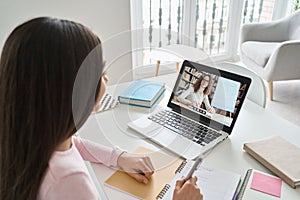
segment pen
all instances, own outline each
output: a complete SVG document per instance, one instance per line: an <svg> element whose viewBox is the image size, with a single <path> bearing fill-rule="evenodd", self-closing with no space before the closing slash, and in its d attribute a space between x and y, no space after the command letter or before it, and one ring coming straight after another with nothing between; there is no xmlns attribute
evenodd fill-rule
<svg viewBox="0 0 300 200"><path fill-rule="evenodd" d="M189 180L192 176L197 167L201 162L202 164L202 160L203 160L201 156L198 156L195 160L195 161L192 166L187 175L185 178L185 181Z"/></svg>
<svg viewBox="0 0 300 200"><path fill-rule="evenodd" d="M141 176L145 176L145 173L141 170L136 170L138 174L143 175Z"/></svg>

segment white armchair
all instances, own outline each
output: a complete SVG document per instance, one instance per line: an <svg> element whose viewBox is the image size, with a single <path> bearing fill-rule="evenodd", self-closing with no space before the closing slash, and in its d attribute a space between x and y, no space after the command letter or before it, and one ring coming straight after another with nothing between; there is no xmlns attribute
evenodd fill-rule
<svg viewBox="0 0 300 200"><path fill-rule="evenodd" d="M280 20L267 23L258 23L246 24L242 26L240 46L241 58L242 61L246 66L254 71L261 76L264 80L268 82L270 100L273 100L273 81L289 80L300 79L300 10L291 15Z"/></svg>

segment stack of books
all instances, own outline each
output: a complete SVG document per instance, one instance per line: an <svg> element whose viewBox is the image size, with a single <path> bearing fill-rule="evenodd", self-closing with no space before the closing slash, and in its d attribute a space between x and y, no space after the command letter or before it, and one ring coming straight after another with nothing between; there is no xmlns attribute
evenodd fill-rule
<svg viewBox="0 0 300 200"><path fill-rule="evenodd" d="M118 97L119 102L123 104L125 104L143 107L150 108L152 108L156 103L165 90L165 84L163 83L146 81L142 80L135 80L132 84L121 93Z"/></svg>

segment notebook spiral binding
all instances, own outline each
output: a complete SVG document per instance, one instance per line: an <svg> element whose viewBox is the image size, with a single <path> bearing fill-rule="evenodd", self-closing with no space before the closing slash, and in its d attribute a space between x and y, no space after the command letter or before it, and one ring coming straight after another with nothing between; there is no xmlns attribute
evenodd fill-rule
<svg viewBox="0 0 300 200"><path fill-rule="evenodd" d="M167 193L171 186L172 185L166 184L164 187L156 197L157 200L160 199L164 199L165 194ZM183 161L178 167L175 171L175 175L177 173L180 173L186 165L187 163L187 161Z"/></svg>
<svg viewBox="0 0 300 200"><path fill-rule="evenodd" d="M248 169L250 170L247 170L243 183L242 183L240 191L236 200L242 200L244 194L246 189L246 187L252 172L252 169Z"/></svg>
<svg viewBox="0 0 300 200"><path fill-rule="evenodd" d="M183 161L175 171L175 173L180 173L183 169L187 163L186 161Z"/></svg>
<svg viewBox="0 0 300 200"><path fill-rule="evenodd" d="M167 183L157 196L156 199L163 199L164 196L170 188L171 186L168 184Z"/></svg>

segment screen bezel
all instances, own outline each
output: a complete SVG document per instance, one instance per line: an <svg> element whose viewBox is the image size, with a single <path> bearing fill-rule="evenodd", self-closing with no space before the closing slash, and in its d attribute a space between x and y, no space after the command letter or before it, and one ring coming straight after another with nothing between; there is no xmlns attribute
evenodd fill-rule
<svg viewBox="0 0 300 200"><path fill-rule="evenodd" d="M229 134L230 135L232 131L240 111L248 92L251 82L251 78L241 75L219 69L202 64L189 61L185 60L182 65L175 84L167 106L176 112L201 123L214 129L221 130ZM178 105L172 102L172 98L173 100L178 85L180 81L183 74L183 72L186 66L194 68L199 71L203 71L225 78L235 81L239 82L243 85L246 84L243 97L240 99L240 103L237 107L236 113L234 116L231 124L230 127L225 125L221 123L210 119L204 116L198 114L188 109L181 107Z"/></svg>

